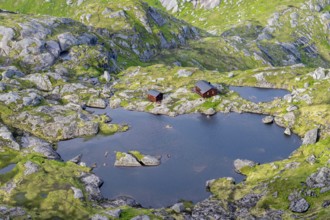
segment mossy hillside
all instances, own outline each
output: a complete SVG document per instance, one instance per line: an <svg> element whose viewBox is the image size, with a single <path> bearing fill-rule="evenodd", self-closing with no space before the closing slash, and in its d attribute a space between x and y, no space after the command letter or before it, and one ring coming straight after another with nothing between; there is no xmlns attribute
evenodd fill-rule
<svg viewBox="0 0 330 220"><path fill-rule="evenodd" d="M310 4L304 0L286 1L279 1L268 2L261 0L251 2L247 0L241 1L235 0L228 2L221 2L219 6L210 10L206 10L199 7L193 8L192 3L180 3L179 10L173 15L197 27L217 36L223 35L223 37L231 39L231 43L236 44L235 39L233 42L230 36L238 36L246 42L240 49L248 49L251 53L256 45L255 41L263 29L267 27L271 29L269 32L270 39L265 39L257 41L265 45L278 61L274 61L273 65L278 65L279 58L286 55L277 44L281 42L297 43L300 38L304 37L309 42L298 47L301 54L301 62L313 67L322 66L329 66L329 55L327 52L329 49L329 44L327 38L327 23L322 16L326 9L319 12L313 8L319 6L317 2L313 1ZM315 47L320 55L318 57L306 55L306 51L310 46ZM157 7L165 10L157 0L149 0L148 3ZM262 57L267 58L267 56Z"/></svg>
<svg viewBox="0 0 330 220"><path fill-rule="evenodd" d="M234 185L228 180L224 178L215 181L211 186L211 192L221 200L231 201L241 199L246 193L262 193L264 195L252 212L256 214L262 214L267 209L279 209L284 211L283 219L292 219L292 213L289 209L290 201L289 203L288 196L294 192L300 192L305 199L310 203L311 207L305 214L296 214L300 217L305 216L303 217L313 216L319 219L325 218L329 214L329 210L322 207L322 203L330 198L329 193L320 193L319 189L313 190L316 196L308 196L307 191L310 190L304 183L310 174L317 172L317 169L321 167L329 167L328 161L329 157L329 147L330 139L327 138L314 145L302 146L297 150L287 159L267 164L263 164L252 168L247 168L243 169L244 174L247 175L246 180L242 183ZM311 164L305 159L313 155L316 157L316 163ZM298 164L297 168L289 168L292 163Z"/></svg>
<svg viewBox="0 0 330 220"><path fill-rule="evenodd" d="M237 50L230 44L223 39L218 37L209 37L205 38L202 38L196 41L189 41L189 44L185 47L179 48L171 51L167 50L162 51L159 55L155 57L152 61L153 64L162 63L167 65L171 65L175 62L180 62L183 67L197 67L201 69L214 70L225 72L239 69L242 70L251 69L263 66L265 66L262 62L257 60L252 56L247 56L242 52Z"/></svg>
<svg viewBox="0 0 330 220"><path fill-rule="evenodd" d="M30 14L30 13L56 16L61 17L68 17L95 28L107 29L113 37L111 40L113 46L121 54L128 50L129 54L121 57L127 59L127 63L134 61L128 57L133 57L137 58L136 54L132 52L132 48L127 48L127 45L140 51L144 51L147 42L153 48L157 50L160 44L158 35L161 31L169 43L178 33L182 32L182 26L189 26L183 21L174 18L166 13L159 11L161 15L167 22L162 26L158 26L148 13L149 7L145 2L137 0L115 1L99 1L96 3L90 0L85 1L79 6L75 0L72 5L68 5L65 0L53 2L46 2L42 0L23 0L13 3L12 1L2 0L0 3L0 7L10 10L17 11L24 13ZM32 4L36 7L31 7ZM104 42L110 42L108 40Z"/></svg>
<svg viewBox="0 0 330 220"><path fill-rule="evenodd" d="M82 172L89 172L91 168L82 167L72 163L66 163L52 160L48 160L39 155L34 153L28 154L22 152L18 152L8 149L4 151L0 152L1 162L1 167L6 166L12 163L17 163L16 167L12 170L5 174L1 175L1 187L5 186L8 181L10 181L16 184L15 188L9 192L4 191L0 191L0 197L2 201L9 205L20 206L31 211L28 213L34 218L46 218L58 216L59 218L63 219L70 216L76 216L80 218L89 216L92 211L91 204L86 200L73 199L73 193L71 186L84 190L78 178ZM24 175L25 168L24 164L28 161L38 165L39 171L29 175ZM11 176L10 180L5 177Z"/></svg>

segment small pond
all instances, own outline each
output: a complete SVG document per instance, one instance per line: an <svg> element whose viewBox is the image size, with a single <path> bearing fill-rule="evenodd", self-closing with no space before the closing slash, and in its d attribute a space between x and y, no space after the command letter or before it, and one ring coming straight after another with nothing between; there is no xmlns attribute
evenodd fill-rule
<svg viewBox="0 0 330 220"><path fill-rule="evenodd" d="M97 163L97 167L93 171L105 181L101 189L103 196L113 198L122 195L133 197L145 207L161 207L171 205L181 199L197 202L208 197L209 193L205 189L205 182L210 179L229 176L234 177L237 182L242 181L244 177L235 173L233 167L233 161L238 158L252 160L262 163L278 160L285 158L301 144L300 138L295 135L289 137L283 134L284 129L274 124L266 125L261 122L263 116L252 114L219 114L209 117L199 114L191 114L174 117L152 115L148 113L128 111L123 109L93 109L97 114L106 113L113 118L113 123L128 123L131 127L129 131L109 136L98 135L89 139L80 138L58 143L58 151L64 160L70 159L80 153L84 154L82 160L89 165ZM126 152L130 150L138 150L145 154L162 156L162 164L157 167L121 168L114 167L115 151ZM166 128L168 124L173 128ZM110 153L105 157L106 152Z"/></svg>
<svg viewBox="0 0 330 220"><path fill-rule="evenodd" d="M1 169L0 170L0 174L5 174L11 171L15 168L16 164L11 164Z"/></svg>
<svg viewBox="0 0 330 220"><path fill-rule="evenodd" d="M229 89L234 91L238 93L241 97L250 101L258 103L259 102L269 102L273 100L277 97L282 97L287 94L290 94L290 92L286 90L282 89L270 89L266 88L248 87L244 87L230 86Z"/></svg>

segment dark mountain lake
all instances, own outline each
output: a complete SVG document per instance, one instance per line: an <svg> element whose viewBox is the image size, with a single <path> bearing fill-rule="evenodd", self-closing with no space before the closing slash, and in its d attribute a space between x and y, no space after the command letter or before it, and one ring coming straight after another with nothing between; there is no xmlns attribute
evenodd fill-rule
<svg viewBox="0 0 330 220"><path fill-rule="evenodd" d="M205 182L210 179L230 176L235 178L236 182L242 181L244 177L235 173L233 167L233 160L238 158L251 160L262 163L273 161L285 158L301 144L300 138L295 135L289 137L283 134L284 129L274 125L266 125L261 122L263 116L252 114L219 114L209 117L199 114L191 114L174 117L159 116L141 112L133 112L121 109L107 109L103 110L93 109L97 114L106 113L113 118L113 123L127 123L131 126L129 131L109 136L98 135L89 139L79 138L59 143L58 151L64 160L68 160L80 153L84 154L82 160L89 166L97 162L97 167L93 171L105 181L101 189L103 196L113 198L122 195L133 197L145 207L159 207L171 205L181 199L197 202L208 197L209 193L205 189ZM162 156L162 164L157 167L121 168L114 167L115 151L126 152L130 150L138 150L145 154ZM168 124L173 128L165 128ZM105 152L110 154L105 158Z"/></svg>
<svg viewBox="0 0 330 220"><path fill-rule="evenodd" d="M266 88L248 87L244 87L230 86L229 89L234 91L240 94L241 97L250 101L258 103L259 102L269 102L273 100L277 97L282 97L287 94L290 94L290 92L286 90L282 89L270 89Z"/></svg>

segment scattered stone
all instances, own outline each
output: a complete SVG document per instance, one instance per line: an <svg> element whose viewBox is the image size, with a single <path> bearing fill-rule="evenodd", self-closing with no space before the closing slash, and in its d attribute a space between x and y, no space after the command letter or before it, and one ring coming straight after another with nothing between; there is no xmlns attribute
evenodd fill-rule
<svg viewBox="0 0 330 220"><path fill-rule="evenodd" d="M160 165L160 159L157 158L149 155L143 155L145 156L141 159L140 160L141 163L145 166L156 166Z"/></svg>
<svg viewBox="0 0 330 220"><path fill-rule="evenodd" d="M217 179L210 179L212 180L207 180L205 184L206 189L209 191L212 185L216 180Z"/></svg>
<svg viewBox="0 0 330 220"><path fill-rule="evenodd" d="M184 209L184 204L182 203L178 203L174 204L171 208L174 212L179 213L183 212L185 208Z"/></svg>
<svg viewBox="0 0 330 220"><path fill-rule="evenodd" d="M139 215L141 216L137 216L131 219L132 220L150 220L150 217L146 215Z"/></svg>
<svg viewBox="0 0 330 220"><path fill-rule="evenodd" d="M253 167L259 164L257 163L256 162L244 159L243 160L241 159L236 159L234 162L235 171L238 173L242 173L240 171L243 167L250 166L248 167Z"/></svg>
<svg viewBox="0 0 330 220"><path fill-rule="evenodd" d="M329 206L330 206L330 200L326 200L322 203L322 207L325 208Z"/></svg>
<svg viewBox="0 0 330 220"><path fill-rule="evenodd" d="M248 194L243 197L244 198L239 199L236 203L240 208L245 208L249 209L255 207L258 202L262 196L263 195L255 194Z"/></svg>
<svg viewBox="0 0 330 220"><path fill-rule="evenodd" d="M43 74L35 73L36 74L31 74L24 78L34 83L38 89L45 91L50 91L54 88L52 88L52 84L48 76Z"/></svg>
<svg viewBox="0 0 330 220"><path fill-rule="evenodd" d="M290 136L292 133L290 128L286 128L284 131L284 134Z"/></svg>
<svg viewBox="0 0 330 220"><path fill-rule="evenodd" d="M88 101L86 105L89 107L96 108L102 108L102 109L106 108L107 104L106 103L103 99L95 97L91 97Z"/></svg>
<svg viewBox="0 0 330 220"><path fill-rule="evenodd" d="M4 125L0 123L0 145L5 146L6 146L15 150L20 150L20 146L16 141L13 136L13 135L8 128Z"/></svg>
<svg viewBox="0 0 330 220"><path fill-rule="evenodd" d="M293 212L301 213L306 212L309 208L310 206L308 202L303 198L298 198L300 199L295 199L291 201L289 209Z"/></svg>
<svg viewBox="0 0 330 220"><path fill-rule="evenodd" d="M322 194L327 192L330 191L330 187L323 187L322 189L321 187L320 193Z"/></svg>
<svg viewBox="0 0 330 220"><path fill-rule="evenodd" d="M138 203L132 198L125 196L120 196L112 200L103 200L102 203L100 203L101 206L105 208L116 208L124 206L136 207L140 207L142 206Z"/></svg>
<svg viewBox="0 0 330 220"><path fill-rule="evenodd" d="M82 190L80 190L80 189L75 187L71 187L72 191L73 189L74 194L74 198L76 199L80 199L80 200L84 198Z"/></svg>
<svg viewBox="0 0 330 220"><path fill-rule="evenodd" d="M81 162L81 159L83 155L81 154L78 155L68 161L75 163L76 164L77 164Z"/></svg>
<svg viewBox="0 0 330 220"><path fill-rule="evenodd" d="M287 163L284 168L287 169L294 169L299 167L300 165L300 163L298 162L290 162L292 163Z"/></svg>
<svg viewBox="0 0 330 220"><path fill-rule="evenodd" d="M312 174L306 179L306 183L308 187L313 188L320 188L330 186L330 168L324 167L323 167L319 169L318 172Z"/></svg>
<svg viewBox="0 0 330 220"><path fill-rule="evenodd" d="M294 111L298 109L298 107L293 105L291 105L286 109L289 113L290 112Z"/></svg>
<svg viewBox="0 0 330 220"><path fill-rule="evenodd" d="M39 166L36 164L30 161L27 161L24 165L25 169L24 174L25 176L35 173L39 171Z"/></svg>
<svg viewBox="0 0 330 220"><path fill-rule="evenodd" d="M106 214L114 218L120 218L120 213L121 215L122 211L121 209L115 209L113 210L109 210L105 211L105 215Z"/></svg>
<svg viewBox="0 0 330 220"><path fill-rule="evenodd" d="M231 73L228 73L228 78L233 78L234 77L234 73L233 72L229 72Z"/></svg>
<svg viewBox="0 0 330 220"><path fill-rule="evenodd" d="M262 121L264 124L268 124L273 123L274 119L274 117L272 116L267 116L263 118Z"/></svg>
<svg viewBox="0 0 330 220"><path fill-rule="evenodd" d="M165 126L165 128L169 129L173 128L173 126L168 124L168 125Z"/></svg>
<svg viewBox="0 0 330 220"><path fill-rule="evenodd" d="M89 199L92 200L96 200L98 201L102 199L103 198L99 187L101 187L104 181L94 174L90 174L84 173L83 174L80 179L81 179L82 183L84 183L85 187L86 190L89 195Z"/></svg>
<svg viewBox="0 0 330 220"><path fill-rule="evenodd" d="M303 139L303 143L301 144L306 145L313 144L317 142L318 134L318 128L314 128L316 129L313 129L307 132L304 137Z"/></svg>
<svg viewBox="0 0 330 220"><path fill-rule="evenodd" d="M104 75L103 76L107 83L108 82L111 80L111 77L108 71L104 71Z"/></svg>
<svg viewBox="0 0 330 220"><path fill-rule="evenodd" d="M178 77L188 77L192 75L194 73L185 69L180 69L177 73Z"/></svg>
<svg viewBox="0 0 330 220"><path fill-rule="evenodd" d="M318 68L313 72L309 74L314 78L312 79L318 80L322 80L328 78L329 78L329 74L328 71L321 67Z"/></svg>
<svg viewBox="0 0 330 220"><path fill-rule="evenodd" d="M91 219L92 220L109 220L109 218L105 216L98 214L94 215Z"/></svg>
<svg viewBox="0 0 330 220"><path fill-rule="evenodd" d="M312 154L312 155L307 158L306 161L312 165L316 163L316 159L315 155Z"/></svg>
<svg viewBox="0 0 330 220"><path fill-rule="evenodd" d="M210 116L214 115L216 112L213 108L210 108L203 112L205 115Z"/></svg>
<svg viewBox="0 0 330 220"><path fill-rule="evenodd" d="M117 152L116 155L116 160L114 166L132 167L137 167L142 166L141 163L139 163L135 157L130 154L119 152Z"/></svg>

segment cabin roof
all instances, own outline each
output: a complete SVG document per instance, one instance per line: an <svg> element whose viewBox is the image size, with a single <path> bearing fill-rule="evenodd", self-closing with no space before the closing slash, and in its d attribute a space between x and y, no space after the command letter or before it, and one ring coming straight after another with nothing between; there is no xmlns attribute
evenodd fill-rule
<svg viewBox="0 0 330 220"><path fill-rule="evenodd" d="M149 95L156 97L162 93L156 90L149 90L148 92L148 96Z"/></svg>
<svg viewBox="0 0 330 220"><path fill-rule="evenodd" d="M201 91L199 92L204 93L208 91L213 88L215 88L213 85L208 82L204 80L200 80L198 81L197 81L196 85Z"/></svg>

